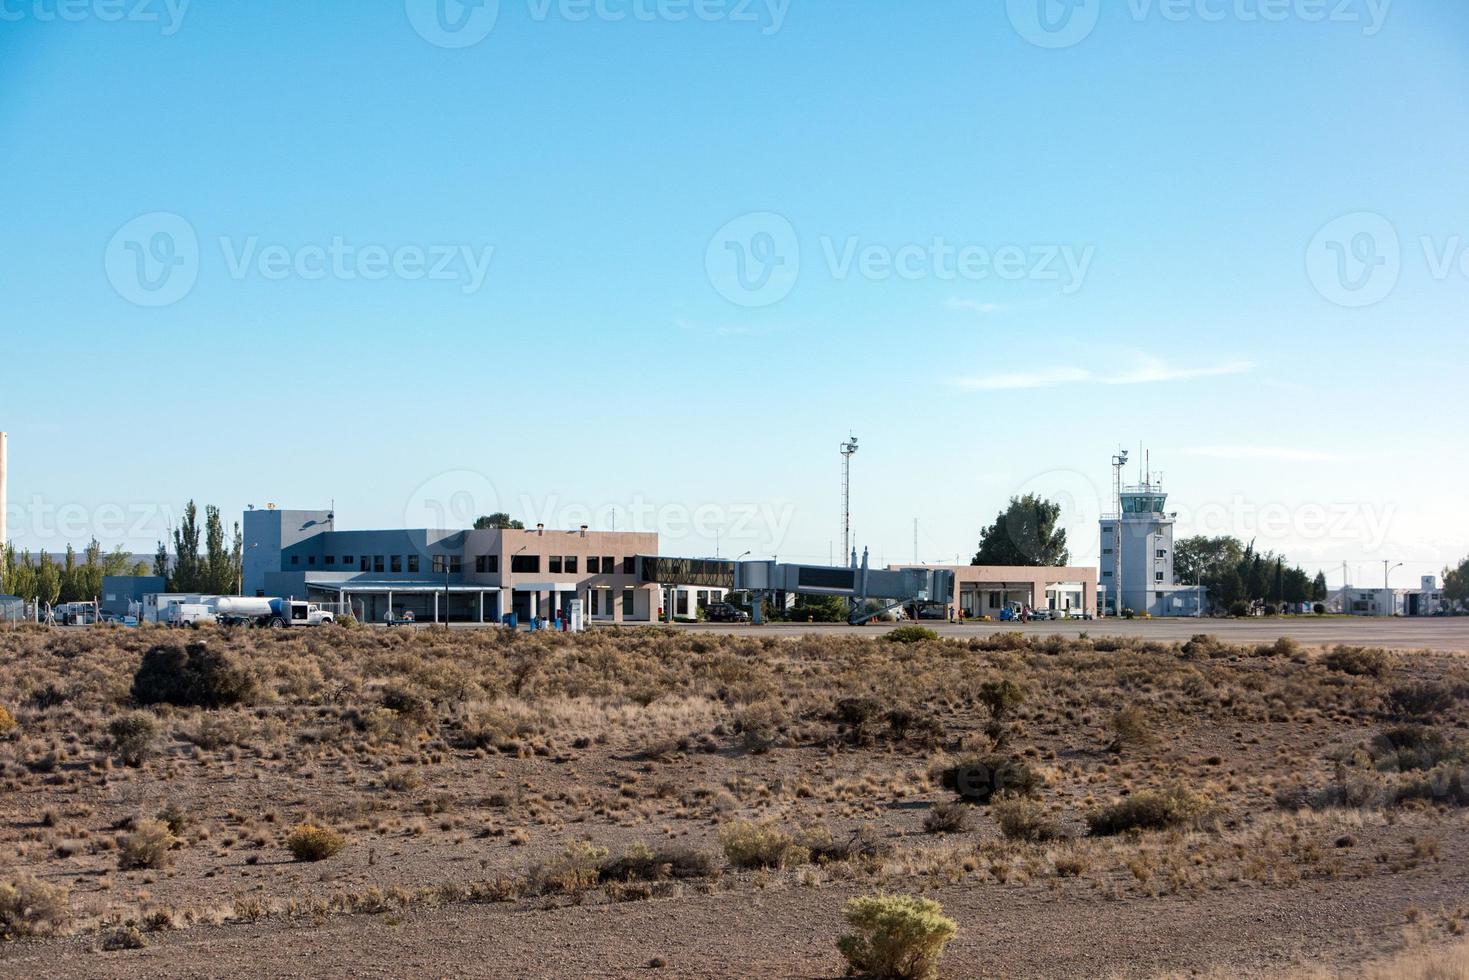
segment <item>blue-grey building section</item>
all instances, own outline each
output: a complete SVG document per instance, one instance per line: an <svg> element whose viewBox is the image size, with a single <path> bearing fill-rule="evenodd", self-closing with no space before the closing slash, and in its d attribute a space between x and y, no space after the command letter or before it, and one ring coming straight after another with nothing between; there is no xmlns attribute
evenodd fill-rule
<svg viewBox="0 0 1469 980"><path fill-rule="evenodd" d="M1188 584L1181 585L1175 582L1173 537L1175 516L1164 511L1167 495L1156 482L1124 488L1121 495L1121 513L1106 515L1100 521L1101 580L1109 612L1116 615L1126 610L1157 616L1190 616L1198 613L1200 599L1208 594ZM1118 526L1120 525L1120 553L1115 550L1119 543Z"/></svg>
<svg viewBox="0 0 1469 980"><path fill-rule="evenodd" d="M167 592L167 580L160 576L104 576L102 583L102 595L99 604L101 612L121 616L128 615L131 602L140 602L145 595Z"/></svg>

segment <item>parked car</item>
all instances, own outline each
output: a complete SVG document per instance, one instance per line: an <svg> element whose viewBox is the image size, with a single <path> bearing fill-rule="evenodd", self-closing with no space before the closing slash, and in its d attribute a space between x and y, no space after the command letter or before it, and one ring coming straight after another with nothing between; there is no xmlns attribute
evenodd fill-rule
<svg viewBox="0 0 1469 980"><path fill-rule="evenodd" d="M723 622L744 623L750 621L750 614L728 602L710 603L705 608L705 617L707 622Z"/></svg>

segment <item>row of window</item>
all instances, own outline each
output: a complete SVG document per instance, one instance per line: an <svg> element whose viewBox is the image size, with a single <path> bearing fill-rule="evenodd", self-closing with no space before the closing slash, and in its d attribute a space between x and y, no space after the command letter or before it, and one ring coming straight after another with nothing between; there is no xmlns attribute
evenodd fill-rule
<svg viewBox="0 0 1469 980"><path fill-rule="evenodd" d="M340 559L341 566L350 567L356 562L360 572L417 574L420 570L420 555L362 556L343 555ZM511 572L521 574L536 574L542 571L542 555L518 554L511 556ZM550 555L548 559L548 572L554 574L578 574L579 557L574 555ZM462 569L462 557L455 555L433 555L432 572L439 574L459 574ZM586 562L588 574L616 574L619 560L611 556L588 556ZM491 554L475 556L475 571L479 574L497 574L499 570L499 555ZM636 575L636 558L622 558L623 574ZM334 567L338 565L338 555L326 555L323 560L325 566ZM289 563L295 567L301 565L301 556L292 555ZM317 566L317 556L307 556L306 565Z"/></svg>
<svg viewBox="0 0 1469 980"><path fill-rule="evenodd" d="M406 570L410 574L418 573L420 569L420 556L416 555L403 556L399 555L384 556L380 555L355 557L351 555L343 555L340 559L340 566L349 567L356 563L359 571L381 573L387 572L402 573ZM325 555L322 563L328 567L338 566L338 555ZM317 566L317 556L307 556L307 566ZM293 555L290 559L291 566L300 566L300 556Z"/></svg>
<svg viewBox="0 0 1469 980"><path fill-rule="evenodd" d="M609 616L614 615L614 596L611 589L591 589L590 594L590 605L589 616ZM624 588L621 593L622 613L624 617L632 617L635 613L635 590L631 588Z"/></svg>

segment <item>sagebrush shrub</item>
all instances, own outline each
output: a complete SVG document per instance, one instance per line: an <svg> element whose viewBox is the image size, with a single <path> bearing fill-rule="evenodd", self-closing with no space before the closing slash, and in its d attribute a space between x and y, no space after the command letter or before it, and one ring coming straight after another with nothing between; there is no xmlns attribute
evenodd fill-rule
<svg viewBox="0 0 1469 980"><path fill-rule="evenodd" d="M662 847L654 848L639 842L628 846L621 857L604 860L599 869L601 881L627 881L631 880L656 881L671 879L691 879L709 877L715 870L713 858L708 853L687 847Z"/></svg>
<svg viewBox="0 0 1469 980"><path fill-rule="evenodd" d="M1387 709L1394 717L1408 719L1430 719L1450 710L1456 702L1455 691L1444 683L1432 681L1410 683L1393 687L1385 696Z"/></svg>
<svg viewBox="0 0 1469 980"><path fill-rule="evenodd" d="M922 826L927 833L960 833L969 830L973 824L973 812L970 806L961 802L941 802L932 806L926 815Z"/></svg>
<svg viewBox="0 0 1469 980"><path fill-rule="evenodd" d="M159 729L158 721L148 712L131 712L114 718L109 724L108 731L112 746L127 765L138 766L152 753Z"/></svg>
<svg viewBox="0 0 1469 980"><path fill-rule="evenodd" d="M0 706L0 736L6 735L15 729L18 723L10 711L3 706Z"/></svg>
<svg viewBox="0 0 1469 980"><path fill-rule="evenodd" d="M560 853L533 869L531 875L536 891L543 893L560 893L574 896L582 894L598 885L602 877L602 866L608 855L607 849L582 841L573 841Z"/></svg>
<svg viewBox="0 0 1469 980"><path fill-rule="evenodd" d="M957 933L957 923L943 915L940 903L926 898L878 895L854 898L844 908L844 917L854 933L837 939L838 949L847 961L852 972L879 980L924 980L935 975L944 947Z"/></svg>
<svg viewBox="0 0 1469 980"><path fill-rule="evenodd" d="M1356 676L1381 677L1387 673L1391 662L1388 653L1382 649L1354 647L1339 645L1323 657L1323 664L1330 670Z"/></svg>
<svg viewBox="0 0 1469 980"><path fill-rule="evenodd" d="M1003 836L1008 839L1032 842L1043 842L1061 839L1064 835L1054 817L1039 803L1023 799L1005 799L995 803L990 812Z"/></svg>
<svg viewBox="0 0 1469 980"><path fill-rule="evenodd" d="M287 839L286 845L296 861L311 862L320 861L331 857L339 852L345 845L345 838L334 830L308 823L297 826Z"/></svg>
<svg viewBox="0 0 1469 980"><path fill-rule="evenodd" d="M253 699L255 688L253 675L237 666L232 657L201 642L192 642L185 645L175 643L161 644L146 651L134 676L131 692L134 700L141 705L168 704L177 706L215 708L247 703Z"/></svg>
<svg viewBox="0 0 1469 980"><path fill-rule="evenodd" d="M1181 786L1172 786L1161 790L1145 790L1134 794L1113 805L1098 810L1088 815L1087 820L1091 833L1098 836L1113 835L1132 830L1159 830L1196 823L1206 816L1210 808L1207 798Z"/></svg>
<svg viewBox="0 0 1469 980"><path fill-rule="evenodd" d="M1146 712L1139 705L1131 705L1118 711L1110 721L1114 737L1110 747L1114 751L1119 752L1128 748L1144 748L1154 743L1156 739L1149 724Z"/></svg>
<svg viewBox="0 0 1469 980"><path fill-rule="evenodd" d="M939 634L933 630L926 627L914 625L907 625L898 627L883 635L882 639L888 642L910 644L940 640Z"/></svg>
<svg viewBox="0 0 1469 980"><path fill-rule="evenodd" d="M737 820L720 828L719 838L727 859L735 868L774 868L803 864L810 860L810 849L797 841L795 837L778 826L773 817L761 821Z"/></svg>
<svg viewBox="0 0 1469 980"><path fill-rule="evenodd" d="M61 931L69 920L68 896L62 888L39 881L33 877L24 876L14 880L0 882L0 939L9 939L51 935Z"/></svg>
<svg viewBox="0 0 1469 980"><path fill-rule="evenodd" d="M963 757L940 772L940 784L968 802L987 803L997 794L1030 795L1038 789L1041 783L1040 777L1024 762L1001 755L973 755Z"/></svg>
<svg viewBox="0 0 1469 980"><path fill-rule="evenodd" d="M121 870L148 869L160 869L169 862L170 852L176 841L167 824L160 820L141 820L134 823L133 830L120 840L118 850L118 865Z"/></svg>

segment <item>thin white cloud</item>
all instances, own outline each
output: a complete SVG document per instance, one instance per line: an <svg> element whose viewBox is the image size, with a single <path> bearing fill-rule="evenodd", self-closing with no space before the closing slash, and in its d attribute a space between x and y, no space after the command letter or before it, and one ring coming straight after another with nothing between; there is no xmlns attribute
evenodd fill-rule
<svg viewBox="0 0 1469 980"><path fill-rule="evenodd" d="M1092 374L1085 369L1072 367L1059 367L1040 371L997 374L974 378L960 379L956 382L962 387L980 390L1006 390L1051 387L1063 384L1092 381Z"/></svg>
<svg viewBox="0 0 1469 980"><path fill-rule="evenodd" d="M1254 365L1248 361L1232 361L1217 365L1194 367L1182 367L1170 365L1158 358L1146 357L1138 367L1109 377L1098 379L1105 384L1121 385L1165 382L1244 373L1250 371Z"/></svg>
<svg viewBox="0 0 1469 980"><path fill-rule="evenodd" d="M709 325L696 323L679 317L674 322L674 326L680 330L721 337L765 336L779 332L784 328L740 325L736 324L715 324Z"/></svg>
<svg viewBox="0 0 1469 980"><path fill-rule="evenodd" d="M1354 457L1310 449L1280 446L1237 445L1187 447L1181 451L1185 455L1230 460L1266 460L1312 462L1350 462Z"/></svg>
<svg viewBox="0 0 1469 980"><path fill-rule="evenodd" d="M1254 365L1247 361L1232 361L1214 365L1186 366L1171 365L1155 357L1144 357L1137 366L1114 373L1099 373L1075 366L1058 366L1031 372L1003 373L955 380L958 386L978 390L1007 390L1050 387L1066 384L1085 383L1111 385L1126 385L1158 383L1244 373L1252 370Z"/></svg>
<svg viewBox="0 0 1469 980"><path fill-rule="evenodd" d="M955 297L951 297L947 302L946 307L950 310L973 312L983 315L991 315L1003 311L1005 307L1001 304L990 302L983 302Z"/></svg>

